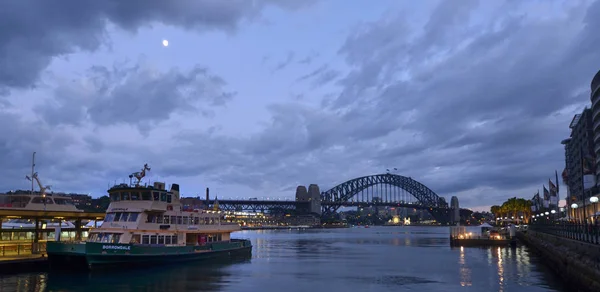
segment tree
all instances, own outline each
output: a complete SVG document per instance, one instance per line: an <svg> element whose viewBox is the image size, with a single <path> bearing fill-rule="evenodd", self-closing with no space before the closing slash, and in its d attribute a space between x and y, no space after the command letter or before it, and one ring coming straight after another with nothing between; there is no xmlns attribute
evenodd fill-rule
<svg viewBox="0 0 600 292"><path fill-rule="evenodd" d="M517 220L523 220L526 224L529 222L531 215L531 201L521 198L514 197L507 199L501 206L496 205L492 206L489 210L498 218L505 217L509 217L513 218ZM521 219L520 216L524 217Z"/></svg>

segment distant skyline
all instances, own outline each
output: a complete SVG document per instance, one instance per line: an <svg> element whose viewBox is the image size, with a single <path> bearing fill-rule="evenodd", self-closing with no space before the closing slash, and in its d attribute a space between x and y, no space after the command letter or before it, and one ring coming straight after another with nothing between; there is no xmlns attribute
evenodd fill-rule
<svg viewBox="0 0 600 292"><path fill-rule="evenodd" d="M34 150L41 181L59 191L104 195L109 183L126 181L147 162L151 168L146 180L180 184L184 196L203 196L206 186L218 197L260 197L293 198L296 186L317 183L323 191L352 178L398 169L397 173L414 178L448 200L456 194L461 206L481 210L515 196L530 199L543 184L564 168L564 148L559 142L570 135L568 126L573 116L589 105L589 84L600 67L600 39L596 30L600 25L600 1L399 1L395 0L367 1L184 0L159 2L6 0L0 2L0 124L0 191L31 188L26 179ZM561 182L561 198L567 193Z"/></svg>

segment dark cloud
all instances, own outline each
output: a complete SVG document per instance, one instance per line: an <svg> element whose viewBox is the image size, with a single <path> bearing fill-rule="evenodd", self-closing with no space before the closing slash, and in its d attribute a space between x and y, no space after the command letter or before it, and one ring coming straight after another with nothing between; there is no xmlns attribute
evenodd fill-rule
<svg viewBox="0 0 600 292"><path fill-rule="evenodd" d="M470 29L468 34L463 33L472 18L473 3L461 2L466 7L452 6L447 8L444 1L432 14L421 37L410 41L399 36L393 28L400 25L394 20L370 25L348 40L341 51L351 65L357 67L345 78L343 90L332 107L352 106L367 100L375 104L380 116L415 109L415 119L395 125L419 133L424 138L413 146L402 147L378 158L383 162L393 160L401 164L420 164L407 170L431 179L431 186L441 193L453 193L481 187L490 187L509 191L544 183L546 178L562 167L564 152L560 140L568 134L569 115L557 117L555 113L568 105L580 105L589 101L589 96L573 94L580 88L589 84L600 63L600 53L595 49L600 41L581 47L581 41L591 42L598 39L590 29L596 23L586 23L586 29L578 30L581 19L574 17L585 7L577 7L571 10L571 16L551 22L511 13L490 19L482 26ZM397 70L399 63L407 66L408 81L392 81L387 72ZM449 48L451 54L431 61L431 54L441 48ZM461 9L459 14L445 13L450 18L434 17L446 8ZM426 171L437 166L450 168L442 174ZM593 15L600 5L598 1L588 8L588 15ZM583 22L598 21L593 16ZM382 89L380 84L389 84Z"/></svg>
<svg viewBox="0 0 600 292"><path fill-rule="evenodd" d="M7 0L0 2L0 79L0 89L5 91L9 88L34 88L42 71L49 65L53 57L65 55L80 51L94 51L107 42L106 29L107 23L112 23L125 30L136 31L139 27L150 26L157 22L196 31L219 30L234 32L242 22L257 19L264 8L268 6L276 6L286 9L298 9L315 1L233 0L224 1L206 0L182 0L173 2L156 0L145 1L141 0L122 1L112 0L101 1L87 0L67 0L56 2L40 0Z"/></svg>
<svg viewBox="0 0 600 292"><path fill-rule="evenodd" d="M248 141L239 141L238 145L246 145L242 154L245 158L243 166L224 175L229 179L246 184L267 181L274 185L286 185L295 179L293 175L320 182L323 187L371 172L382 172L387 167L397 167L401 173L421 181L443 196L471 192L464 200L470 205L484 205L500 202L507 196L529 196L564 166L564 151L560 141L568 135L568 125L573 113L569 108L580 108L590 100L580 89L588 86L600 63L600 53L595 49L599 44L578 45L594 39L589 20L582 20L583 10L594 11L600 4L575 6L568 10L569 15L548 21L521 13L514 7L471 28L474 10L478 7L475 2L463 2L461 7L449 7L457 10L458 16L439 18L433 13L422 35L409 38L398 32L406 29L402 16L367 25L349 38L339 51L352 69L340 82L341 92L325 109L307 108L297 104L271 106L272 122L264 131ZM447 48L446 52L432 59L431 53ZM262 169L259 173L244 176L249 169ZM442 4L435 11L449 9ZM531 189L526 193L513 193L524 189ZM309 74L299 79L311 78Z"/></svg>
<svg viewBox="0 0 600 292"><path fill-rule="evenodd" d="M398 168L398 172L422 182L444 197L461 193L461 203L476 206L498 203L508 196L530 196L564 164L564 151L560 142L568 134L568 125L574 113L588 103L589 82L600 67L600 39L594 30L599 26L600 2L566 2L560 15L541 17L523 7L543 3L467 1L451 2L442 1L420 27L404 15L389 15L356 28L339 47L338 54L349 70L334 67L335 61L314 69L297 79L314 87L294 94L303 99L270 105L261 128L236 136L226 135L219 125L191 131L176 129L160 141L152 135L132 138L136 143L107 140L101 130L110 127L134 127L140 123L154 125L169 120L173 113L188 113L190 108L210 116L212 107L224 104L232 97L223 79L199 67L188 72L176 71L160 72L142 64L114 69L94 67L83 79L57 85L53 99L37 109L46 122L32 122L0 107L0 121L11 125L8 134L0 136L0 149L13 156L0 156L8 165L20 165L4 175L15 181L26 173L31 150L46 151L59 180L65 183L89 169L88 184L123 175L122 167L137 169L140 160L152 157L151 165L165 175L175 177L199 177L208 181L248 186L267 193L293 189L296 184L318 183L323 190L349 179L368 174L384 172L386 168ZM190 29L210 29L233 30L240 22L256 17L260 7L248 8L250 1L190 1L162 6L151 1L139 11L128 11L127 4L105 1L81 8L79 15L49 22L47 27L12 18L1 23L18 27L0 47L0 53L11 52L11 60L0 63L0 82L6 86L26 88L32 85L52 57L80 50L93 50L104 42L103 33L106 20L131 30L157 21ZM328 91L319 105L309 105L311 93L324 88ZM45 4L27 13L49 21L63 12L41 16ZM63 37L69 41L57 43L33 36ZM73 135L74 131L88 126L96 130L85 135ZM25 1L9 2L12 12ZM24 57L23 67L16 68L16 60ZM291 53L284 63L289 65L295 58ZM19 51L22 44L32 44L28 50ZM202 4L206 11L190 9ZM309 57L299 63L311 63Z"/></svg>
<svg viewBox="0 0 600 292"><path fill-rule="evenodd" d="M165 72L160 72L142 63L132 66L108 68L97 66L90 69L88 75L83 79L59 85L55 90L55 98L48 102L37 107L37 111L45 121L52 125L68 124L76 125L88 119L98 126L105 126L125 123L140 126L146 129L162 121L168 120L171 114L178 111L182 111L191 113L202 112L206 115L211 113L204 105L213 107L224 105L234 97L235 92L226 90L226 82L220 77L212 74L206 69L198 66L187 72L182 72L176 69Z"/></svg>
<svg viewBox="0 0 600 292"><path fill-rule="evenodd" d="M277 64L275 67L272 71L272 73L282 70L289 66L293 61L295 57L295 53L293 52L288 52L286 58Z"/></svg>
<svg viewBox="0 0 600 292"><path fill-rule="evenodd" d="M333 81L340 76L341 73L338 71L330 68L328 64L324 64L313 71L307 74L300 77L296 80L297 82L306 81L310 81L311 89L314 89L320 87Z"/></svg>

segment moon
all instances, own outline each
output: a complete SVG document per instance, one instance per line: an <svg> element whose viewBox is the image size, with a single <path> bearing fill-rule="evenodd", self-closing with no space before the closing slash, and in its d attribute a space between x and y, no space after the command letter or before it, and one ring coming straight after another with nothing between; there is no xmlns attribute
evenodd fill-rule
<svg viewBox="0 0 600 292"><path fill-rule="evenodd" d="M166 39L162 41L162 45L165 47L167 47L169 44L168 39L167 41Z"/></svg>

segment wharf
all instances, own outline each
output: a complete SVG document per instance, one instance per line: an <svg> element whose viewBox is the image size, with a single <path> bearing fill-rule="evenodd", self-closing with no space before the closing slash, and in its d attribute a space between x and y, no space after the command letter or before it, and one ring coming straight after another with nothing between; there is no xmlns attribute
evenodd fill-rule
<svg viewBox="0 0 600 292"><path fill-rule="evenodd" d="M514 247L517 243L517 238L508 234L501 234L497 232L488 231L491 226L487 225L475 226L480 228L477 233L467 232L466 226L450 226L450 246L473 247L504 246L509 246Z"/></svg>
<svg viewBox="0 0 600 292"><path fill-rule="evenodd" d="M451 246L477 247L498 246L516 246L516 238L493 239L485 238L467 238L461 239L455 238L451 238L450 241Z"/></svg>

